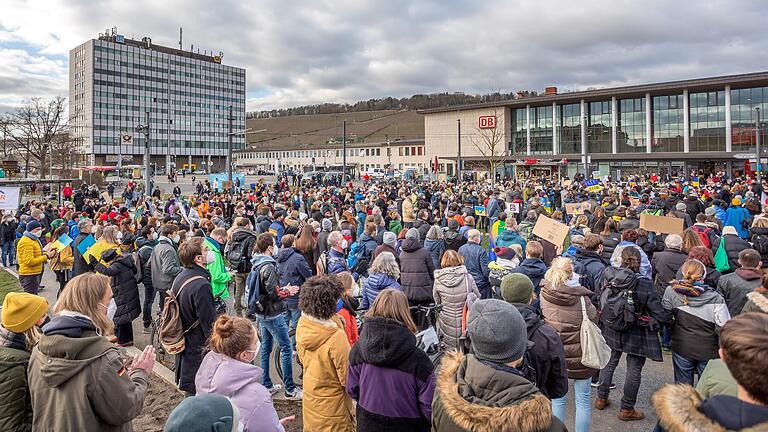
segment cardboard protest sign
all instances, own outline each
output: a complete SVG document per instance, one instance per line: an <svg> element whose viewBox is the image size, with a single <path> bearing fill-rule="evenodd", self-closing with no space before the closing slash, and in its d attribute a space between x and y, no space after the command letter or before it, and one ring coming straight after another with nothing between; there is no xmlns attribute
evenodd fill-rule
<svg viewBox="0 0 768 432"><path fill-rule="evenodd" d="M584 214L584 210L590 210L591 206L589 202L582 202L580 203L565 203L565 209L567 214L572 215L579 215Z"/></svg>
<svg viewBox="0 0 768 432"><path fill-rule="evenodd" d="M532 233L537 236L550 242L555 245L563 245L564 241L569 233L569 227L566 225L540 214L533 229Z"/></svg>
<svg viewBox="0 0 768 432"><path fill-rule="evenodd" d="M640 205L640 201L639 198L631 197L629 197L630 202L632 207L636 207Z"/></svg>
<svg viewBox="0 0 768 432"><path fill-rule="evenodd" d="M640 215L640 228L647 229L645 230L655 232L659 234L663 233L668 234L681 234L684 229L684 223L683 219L665 216L656 216L644 213Z"/></svg>
<svg viewBox="0 0 768 432"><path fill-rule="evenodd" d="M102 199L107 202L111 202L112 200L109 193L105 191L101 193L101 195Z"/></svg>

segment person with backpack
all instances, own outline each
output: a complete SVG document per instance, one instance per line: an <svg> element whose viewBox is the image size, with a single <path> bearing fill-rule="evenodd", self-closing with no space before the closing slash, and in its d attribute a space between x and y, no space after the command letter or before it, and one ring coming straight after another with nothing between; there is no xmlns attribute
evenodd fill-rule
<svg viewBox="0 0 768 432"><path fill-rule="evenodd" d="M159 295L160 299L161 311L165 301L166 292L170 289L176 278L182 271L182 267L177 250L180 240L179 227L170 223L166 223L161 228L158 243L154 248L151 255L150 260L152 283L153 287Z"/></svg>
<svg viewBox="0 0 768 432"><path fill-rule="evenodd" d="M349 255L347 259L347 264L351 271L355 274L363 276L367 276L369 268L373 258L373 254L378 245L375 239L377 228L377 224L370 222L365 225L364 230L358 241L352 244Z"/></svg>
<svg viewBox="0 0 768 432"><path fill-rule="evenodd" d="M634 421L644 419L644 412L635 409L644 364L647 358L659 362L663 361L661 347L657 334L660 324L670 321L670 313L662 308L660 299L650 279L643 277L639 274L641 258L639 251L634 248L623 248L622 253L621 267L608 267L603 274L604 282L600 298L602 332L607 344L611 349L611 356L607 365L601 370L595 409L603 410L610 405L609 399L610 387L614 372L621 358L622 354L626 354L627 369L622 400L618 418L623 421Z"/></svg>
<svg viewBox="0 0 768 432"><path fill-rule="evenodd" d="M716 230L715 230L707 225L706 214L701 213L696 216L696 222L691 228L699 237L705 247L710 248L714 244L718 237Z"/></svg>
<svg viewBox="0 0 768 432"><path fill-rule="evenodd" d="M232 277L235 283L234 302L234 308L237 316L243 316L243 312L248 306L242 302L245 291L247 277L251 269L251 261L257 234L252 228L251 222L248 218L242 217L236 218L230 240L225 248L227 260L234 273Z"/></svg>
<svg viewBox="0 0 768 432"><path fill-rule="evenodd" d="M150 334L152 330L151 327L153 319L152 316L152 306L155 296L154 286L152 285L151 262L151 255L157 243L157 234L154 226L146 225L141 230L140 235L136 238L135 242L141 273L141 282L144 287L144 296L142 308L142 312L143 334Z"/></svg>
<svg viewBox="0 0 768 432"><path fill-rule="evenodd" d="M535 298L532 281L524 274L511 274L503 277L501 289L501 297L507 302L515 306L525 321L527 329L527 338L534 346L527 346L526 355L535 374L533 382L543 395L551 400L565 396L568 391L568 378L564 347L559 335L551 326L545 323L541 314L533 305Z"/></svg>
<svg viewBox="0 0 768 432"><path fill-rule="evenodd" d="M739 267L738 260L738 256L741 251L752 247L749 242L739 236L737 229L732 226L724 226L722 233L723 235L713 243L712 250L715 257L716 268L722 274L726 274L734 271Z"/></svg>
<svg viewBox="0 0 768 432"><path fill-rule="evenodd" d="M589 233L585 236L581 247L577 248L576 253L573 255L574 271L582 277L582 285L594 293L593 299L593 303L596 303L597 294L602 284L602 276L604 271L610 264L602 258L603 244L603 240L601 236Z"/></svg>
<svg viewBox="0 0 768 432"><path fill-rule="evenodd" d="M280 287L280 274L277 268L277 263L273 257L276 247L274 236L270 233L262 233L256 238L255 253L252 262L253 267L247 281L248 303L249 313L256 315L261 337L260 366L264 371L262 383L273 395L282 388L279 384L273 385L270 374L270 359L275 339L279 345L286 399L301 400L303 391L294 383L292 369L292 345L288 332L288 323L284 316L286 308L284 299L289 296L298 292L299 287L289 285L285 287Z"/></svg>
<svg viewBox="0 0 768 432"><path fill-rule="evenodd" d="M763 273L761 269L762 265L760 253L753 249L745 249L740 252L738 261L741 266L732 273L724 275L718 279L716 290L725 300L729 311L731 317L738 315L742 310L747 301L747 294L761 286Z"/></svg>
<svg viewBox="0 0 768 432"><path fill-rule="evenodd" d="M183 349L176 357L175 376L180 390L188 396L196 394L195 377L203 358L203 349L211 333L216 314L209 273L206 266L215 260L214 252L206 247L202 237L194 237L184 241L179 247L178 253L180 261L184 268L174 281L165 300L162 324L160 334L161 340L167 340L165 328L175 328L181 337L179 341L183 340Z"/></svg>

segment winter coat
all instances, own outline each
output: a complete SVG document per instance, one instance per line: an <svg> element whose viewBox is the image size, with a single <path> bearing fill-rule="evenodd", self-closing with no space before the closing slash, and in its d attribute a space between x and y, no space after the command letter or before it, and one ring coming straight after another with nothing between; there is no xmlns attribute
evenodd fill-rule
<svg viewBox="0 0 768 432"><path fill-rule="evenodd" d="M231 358L225 355L211 351L205 356L195 377L195 383L198 394L215 394L228 397L240 411L240 423L244 425L246 431L283 432L284 428L280 423L269 392L261 383L263 371L260 367Z"/></svg>
<svg viewBox="0 0 768 432"><path fill-rule="evenodd" d="M718 358L709 360L696 386L696 391L705 399L713 396L722 394L737 397L738 393L738 385L722 359Z"/></svg>
<svg viewBox="0 0 768 432"><path fill-rule="evenodd" d="M449 229L445 231L444 236L445 250L451 250L458 251L460 247L467 243L467 239L461 234L455 230Z"/></svg>
<svg viewBox="0 0 768 432"><path fill-rule="evenodd" d="M666 288L662 301L662 305L667 311L672 311L674 318L674 325L672 329L671 348L673 352L691 360L703 361L719 357L719 330L730 317L726 304L722 296L713 290L707 288L700 296L687 296L677 293L671 285Z"/></svg>
<svg viewBox="0 0 768 432"><path fill-rule="evenodd" d="M738 260L738 255L742 250L752 248L752 246L745 240L733 234L727 234L722 236L713 243L711 249L714 255L716 254L721 242L725 242L724 247L727 255L730 268L729 271L723 272L723 274L729 273L734 271L740 267Z"/></svg>
<svg viewBox="0 0 768 432"><path fill-rule="evenodd" d="M435 278L433 292L435 303L443 306L439 316L438 334L446 349L459 348L459 339L462 334L462 316L468 293L472 293L479 299L480 294L474 279L469 273L465 266L461 265L435 271Z"/></svg>
<svg viewBox="0 0 768 432"><path fill-rule="evenodd" d="M633 297L635 312L638 316L652 318L652 322L663 324L671 321L671 314L661 306L661 299L653 284L650 280L632 272L626 268L617 269L613 268L604 273L604 283L613 285L618 289L625 290L634 289ZM603 336L611 349L661 362L662 356L661 346L657 336L658 324L652 327L635 323L625 330L617 331L607 325L601 326Z"/></svg>
<svg viewBox="0 0 768 432"><path fill-rule="evenodd" d="M703 400L693 387L686 385L665 385L652 396L652 403L659 419L658 425L654 432L694 431L701 432L740 431L763 431L768 430L768 407L757 405L742 401L733 396L719 395Z"/></svg>
<svg viewBox="0 0 768 432"><path fill-rule="evenodd" d="M596 294L602 285L602 279L604 270L610 265L607 261L603 259L601 255L596 252L583 249L577 249L577 252L573 255L574 272L582 276L582 282L586 288Z"/></svg>
<svg viewBox="0 0 768 432"><path fill-rule="evenodd" d="M343 253L337 251L332 249L328 252L327 267L326 274L336 274L350 271L346 258Z"/></svg>
<svg viewBox="0 0 768 432"><path fill-rule="evenodd" d="M420 235L420 243L423 248L423 244L426 238L426 236L431 226L429 222L421 219L417 219L414 223L414 228L416 228Z"/></svg>
<svg viewBox="0 0 768 432"><path fill-rule="evenodd" d="M603 240L603 253L602 255L605 260L610 261L612 255L616 247L621 241L620 234L616 233L611 233L606 236L602 236Z"/></svg>
<svg viewBox="0 0 768 432"><path fill-rule="evenodd" d="M489 278L490 270L488 266L489 261L487 252L477 243L468 242L459 249L459 253L464 259L464 264L470 274L474 279L482 298L489 298L491 295L491 287Z"/></svg>
<svg viewBox="0 0 768 432"><path fill-rule="evenodd" d="M402 203L402 219L404 224L413 223L415 219L414 206L412 200L409 198L405 198Z"/></svg>
<svg viewBox="0 0 768 432"><path fill-rule="evenodd" d="M27 340L24 334L16 333L0 327L0 430L11 432L27 432L31 430L32 424L32 409L27 378L27 369L31 354L27 350Z"/></svg>
<svg viewBox="0 0 768 432"><path fill-rule="evenodd" d="M747 294L747 302L741 312L742 313L757 312L768 313L768 297L765 289L760 288Z"/></svg>
<svg viewBox="0 0 768 432"><path fill-rule="evenodd" d="M513 244L517 244L521 246L522 251L525 251L526 245L526 240L516 232L508 229L501 232L497 237L495 241L495 246L502 247L509 247L513 245Z"/></svg>
<svg viewBox="0 0 768 432"><path fill-rule="evenodd" d="M177 275L181 273L182 269L176 248L170 239L161 235L158 243L154 248L151 255L150 260L152 271L152 285L157 290L165 292L171 287Z"/></svg>
<svg viewBox="0 0 768 432"><path fill-rule="evenodd" d="M207 264L206 267L211 276L211 286L214 297L220 297L221 299L225 299L229 297L227 286L232 276L227 269L224 262L221 245L213 239L206 237L203 244L210 250L214 251L215 257L214 262Z"/></svg>
<svg viewBox="0 0 768 432"><path fill-rule="evenodd" d="M89 318L73 312L62 312L43 327L43 335L32 351L29 363L28 376L33 412L33 429L39 431L133 431L131 421L141 413L146 392L149 386L149 377L143 369L125 370L125 360L118 349L104 336L97 334L95 326Z"/></svg>
<svg viewBox="0 0 768 432"><path fill-rule="evenodd" d="M577 281L571 280L560 286L552 286L544 279L541 289L541 309L546 323L553 327L560 337L564 348L569 379L584 379L592 377L597 370L584 366L581 362L582 352L580 331L582 322L582 315L580 298L584 296L588 318L593 321L597 322L597 311L590 301L591 291L579 285Z"/></svg>
<svg viewBox="0 0 768 432"><path fill-rule="evenodd" d="M118 256L106 266L96 261L95 270L102 274L110 277L113 296L116 306L116 311L113 320L116 325L126 324L131 322L141 314L142 309L136 277L137 270L133 256L129 254Z"/></svg>
<svg viewBox="0 0 768 432"><path fill-rule="evenodd" d="M534 344L528 347L533 368L536 374L536 386L549 400L564 396L568 391L568 377L564 347L558 334L552 327L545 323L539 311L531 305L525 304L514 304L525 320L527 328L527 339Z"/></svg>
<svg viewBox="0 0 768 432"><path fill-rule="evenodd" d="M210 283L210 276L207 270L197 265L192 265L181 272L172 285L173 292L177 294L177 298L182 326L186 332L184 336L185 344L185 350L180 354L176 356L176 366L175 375L180 390L195 394L195 377L203 357L203 349L210 336L216 316L213 296ZM182 284L189 279L198 276L202 277L189 282L179 294ZM199 320L198 324L193 327L192 325Z"/></svg>
<svg viewBox="0 0 768 432"><path fill-rule="evenodd" d="M345 390L348 374L350 345L339 317L335 315L328 320L321 320L303 313L297 325L296 336L297 352L300 362L303 366L303 398L302 402L303 428L304 432L352 432L356 430L354 403Z"/></svg>
<svg viewBox="0 0 768 432"><path fill-rule="evenodd" d="M400 281L403 290L411 303L426 302L430 302L433 300L432 293L434 278L434 267L432 258L430 254L426 249L422 248L418 241L414 239L404 239L402 246L402 251L400 257L401 276Z"/></svg>
<svg viewBox="0 0 768 432"><path fill-rule="evenodd" d="M547 270L547 267L541 259L533 259L525 258L513 271L513 273L518 273L526 275L532 281L535 293L539 295L541 287L541 282Z"/></svg>
<svg viewBox="0 0 768 432"><path fill-rule="evenodd" d="M429 431L432 417L432 402L435 385L434 366L425 352L418 348L415 335L399 322L381 317L370 317L365 319L360 338L349 354L349 366L346 384L346 393L356 401L357 431Z"/></svg>
<svg viewBox="0 0 768 432"><path fill-rule="evenodd" d="M433 263L433 268L436 270L441 268L440 262L443 254L445 250L445 246L443 240L438 240L426 239L424 242L424 247L429 253L432 259Z"/></svg>
<svg viewBox="0 0 768 432"><path fill-rule="evenodd" d="M735 317L736 315L740 314L747 301L746 295L762 285L761 281L763 274L760 269L743 268L739 268L733 273L724 275L719 279L716 290L725 300L731 317Z"/></svg>
<svg viewBox="0 0 768 432"><path fill-rule="evenodd" d="M253 256L253 250L256 240L257 234L256 232L245 227L236 227L232 233L231 240L227 246L227 250L231 250L234 244L239 246L237 247L242 247L245 256L246 262L250 262ZM231 267L235 265L234 263L230 263Z"/></svg>
<svg viewBox="0 0 768 432"><path fill-rule="evenodd" d="M337 314L340 318L344 326L345 333L350 344L350 346L354 346L357 342L359 338L357 319L357 311L360 307L359 301L354 297L348 297L343 295L339 300L337 304Z"/></svg>
<svg viewBox="0 0 768 432"><path fill-rule="evenodd" d="M252 260L252 273L258 272L258 286L255 286L256 278L251 279L251 276L246 280L247 284L254 283L253 289L258 291L259 296L263 311L251 311L262 318L271 318L283 314L286 310L286 306L284 296L279 292L280 282L280 276L275 259L272 257L264 255L255 255ZM246 291L252 288L247 287Z"/></svg>
<svg viewBox="0 0 768 432"><path fill-rule="evenodd" d="M279 276L279 286L284 287L291 285L301 287L307 279L312 276L312 271L304 256L300 252L294 248L282 248L278 252L274 257L277 264L277 269ZM299 292L293 296L286 297L285 301L286 305L289 309L298 309Z"/></svg>
<svg viewBox="0 0 768 432"><path fill-rule="evenodd" d="M281 246L281 241L285 230L283 222L278 220L274 220L265 232L271 232L275 238L276 246L279 247Z"/></svg>
<svg viewBox="0 0 768 432"><path fill-rule="evenodd" d="M432 407L432 432L505 431L567 431L563 423L552 414L551 403L537 388L516 370L503 365L484 363L471 354L466 356L456 351L445 354L438 372L436 387Z"/></svg>
<svg viewBox="0 0 768 432"><path fill-rule="evenodd" d="M47 257L42 252L42 246L39 239L36 238L26 231L17 244L17 251L16 255L18 264L18 275L38 275L43 273L43 263L47 262Z"/></svg>
<svg viewBox="0 0 768 432"><path fill-rule="evenodd" d="M651 263L645 251L641 247L634 243L627 241L622 241L615 248L610 260L611 265L617 267L621 267L621 252L624 247L635 247L640 252L641 256L640 274L645 277L651 280L653 276Z"/></svg>
<svg viewBox="0 0 768 432"><path fill-rule="evenodd" d="M0 224L0 243L4 244L7 243L13 243L16 238L16 231L19 224L14 221L9 222L4 222Z"/></svg>
<svg viewBox="0 0 768 432"><path fill-rule="evenodd" d="M382 273L374 273L364 280L362 291L362 296L361 307L364 309L369 309L373 304L379 293L385 289L390 288L396 289L402 291L402 287L392 276Z"/></svg>
<svg viewBox="0 0 768 432"><path fill-rule="evenodd" d="M749 222L750 218L749 212L745 208L741 207L729 207L726 212L727 218L724 224L726 226L733 226L738 233L739 237L743 239L747 238L748 230L744 226L744 221Z"/></svg>
<svg viewBox="0 0 768 432"><path fill-rule="evenodd" d="M625 218L618 222L618 227L617 227L620 232L622 232L628 229L638 229L640 224L639 219L632 217L634 218Z"/></svg>
<svg viewBox="0 0 768 432"><path fill-rule="evenodd" d="M663 292L672 280L676 279L676 274L683 264L688 258L688 254L678 249L668 248L662 251L654 253L652 260L652 272L654 285L659 295L663 295Z"/></svg>

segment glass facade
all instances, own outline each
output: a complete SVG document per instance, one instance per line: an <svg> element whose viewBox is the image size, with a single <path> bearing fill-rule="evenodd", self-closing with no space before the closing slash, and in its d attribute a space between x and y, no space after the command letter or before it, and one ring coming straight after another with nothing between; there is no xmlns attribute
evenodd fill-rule
<svg viewBox="0 0 768 432"><path fill-rule="evenodd" d="M581 123L580 104L567 104L558 106L558 123L557 127L558 139L558 154L582 154L581 143Z"/></svg>
<svg viewBox="0 0 768 432"><path fill-rule="evenodd" d="M552 106L544 106L540 107L530 107L531 121L531 154L537 155L546 154L552 154L553 146L553 110Z"/></svg>
<svg viewBox="0 0 768 432"><path fill-rule="evenodd" d="M720 152L725 151L726 147L725 122L725 95L724 91L713 91L711 92L693 93L689 94L690 118L690 151L714 152L718 151Z"/></svg>
<svg viewBox="0 0 768 432"><path fill-rule="evenodd" d="M611 122L611 101L589 102L587 106L588 111L587 128L587 153L612 153Z"/></svg>
<svg viewBox="0 0 768 432"><path fill-rule="evenodd" d="M733 90L731 92L731 122L732 150L735 152L755 152L756 143L755 124L757 120L757 112L756 108L760 108L760 117L761 145L764 145L768 136L766 132L766 124L765 117L768 112L768 87L756 88Z"/></svg>
<svg viewBox="0 0 768 432"><path fill-rule="evenodd" d="M526 111L525 107L520 109L515 109L511 110L512 123L511 126L511 143L510 154L517 155L526 154L527 150L526 115Z"/></svg>
<svg viewBox="0 0 768 432"><path fill-rule="evenodd" d="M652 131L653 135L652 144L652 152L684 152L684 128L683 95L672 95L670 96L655 96L652 100Z"/></svg>
<svg viewBox="0 0 768 432"><path fill-rule="evenodd" d="M619 117L617 127L617 149L618 153L646 152L646 125L645 98L634 98L632 99L623 99L619 101Z"/></svg>

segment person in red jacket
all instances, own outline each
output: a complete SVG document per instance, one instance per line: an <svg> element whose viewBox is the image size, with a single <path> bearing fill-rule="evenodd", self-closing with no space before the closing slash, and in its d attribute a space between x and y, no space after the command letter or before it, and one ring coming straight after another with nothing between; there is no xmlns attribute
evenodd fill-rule
<svg viewBox="0 0 768 432"><path fill-rule="evenodd" d="M350 346L354 346L359 338L357 323L357 310L359 306L359 302L356 298L356 291L360 291L350 272L342 272L335 275L338 281L343 285L345 289L337 305L337 314L342 318L345 328L345 332L347 336Z"/></svg>

